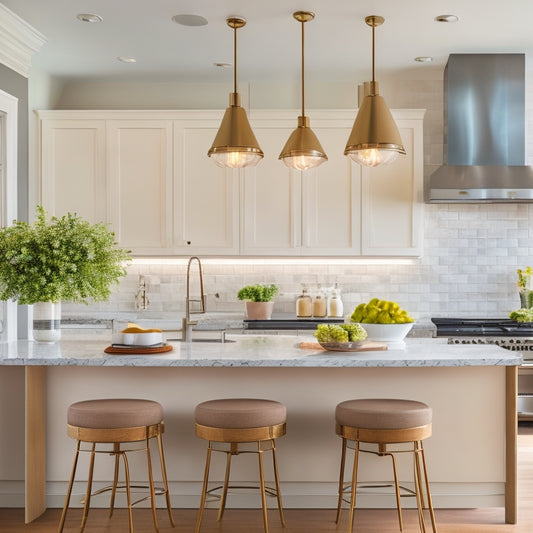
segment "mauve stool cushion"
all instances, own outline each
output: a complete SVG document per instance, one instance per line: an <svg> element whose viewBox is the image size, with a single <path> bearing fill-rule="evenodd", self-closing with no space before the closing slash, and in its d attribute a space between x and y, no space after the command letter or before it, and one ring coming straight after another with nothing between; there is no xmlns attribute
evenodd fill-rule
<svg viewBox="0 0 533 533"><path fill-rule="evenodd" d="M163 419L163 408L158 402L141 399L97 399L77 402L69 406L67 413L67 421L71 426L99 429L107 429L148 426L160 423Z"/></svg>
<svg viewBox="0 0 533 533"><path fill-rule="evenodd" d="M203 426L232 429L265 427L286 423L286 407L282 404L273 400L241 398L233 398L231 399L220 399L207 401L197 405L195 411L195 422Z"/></svg>
<svg viewBox="0 0 533 533"><path fill-rule="evenodd" d="M432 409L424 403L416 401L396 399L355 399L342 402L336 406L335 415L336 422L340 425L364 429L401 429L418 427L428 425L432 420Z"/></svg>

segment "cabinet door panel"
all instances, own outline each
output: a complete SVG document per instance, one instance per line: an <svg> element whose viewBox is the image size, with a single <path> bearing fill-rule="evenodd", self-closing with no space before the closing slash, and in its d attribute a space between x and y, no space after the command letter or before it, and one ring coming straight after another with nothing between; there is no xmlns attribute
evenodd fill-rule
<svg viewBox="0 0 533 533"><path fill-rule="evenodd" d="M421 254L422 205L420 196L422 175L422 155L418 152L422 146L421 132L410 126L404 121L399 128L407 155L398 157L396 161L389 165L363 169L362 206L362 218L363 222L362 245L364 255L394 255L417 256ZM415 139L418 134L420 139Z"/></svg>
<svg viewBox="0 0 533 533"><path fill-rule="evenodd" d="M96 120L46 120L42 122L41 136L41 204L52 215L61 216L68 212L75 213L93 223L106 221L106 182L105 159L105 122Z"/></svg>
<svg viewBox="0 0 533 533"><path fill-rule="evenodd" d="M360 218L360 202L361 174L360 167L352 163L350 159L343 155L342 148L351 130L339 128L316 128L315 132L328 156L328 161L316 168L302 173L302 232L303 238L302 253L308 255L359 255L361 223Z"/></svg>
<svg viewBox="0 0 533 533"><path fill-rule="evenodd" d="M135 253L157 253L169 247L170 243L172 188L172 125L171 121L107 121L108 141L108 177L110 184L110 217L120 245L131 249Z"/></svg>
<svg viewBox="0 0 533 533"><path fill-rule="evenodd" d="M219 167L207 156L207 152L217 132L218 122L210 121L174 122L175 151L174 173L175 193L174 197L175 213L175 245L179 248L185 247L190 253L215 254L237 254L239 250L239 203L238 172L233 170Z"/></svg>
<svg viewBox="0 0 533 533"><path fill-rule="evenodd" d="M265 155L264 159L255 167L245 169L243 180L243 253L254 255L291 255L300 254L301 236L301 181L299 172L295 172L286 167L277 157L292 130L287 128L264 128L254 128L254 132Z"/></svg>

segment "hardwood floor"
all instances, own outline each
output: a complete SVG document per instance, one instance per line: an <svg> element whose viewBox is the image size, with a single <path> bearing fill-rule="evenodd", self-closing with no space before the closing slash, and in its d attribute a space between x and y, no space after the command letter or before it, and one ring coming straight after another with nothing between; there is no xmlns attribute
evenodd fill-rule
<svg viewBox="0 0 533 533"><path fill-rule="evenodd" d="M533 533L533 426L520 428L518 440L518 525L505 525L503 509L436 510L436 516L439 533ZM282 529L276 510L269 511L270 533L346 533L348 512L344 512L339 527L335 526L335 510L300 509L296 510L289 509L285 511L287 526ZM221 524L216 522L216 511L210 510L205 513L201 533L263 533L261 510L238 510L228 509ZM41 518L25 526L23 509L0 509L0 533L56 533L60 509L49 509ZM364 510L356 510L354 533L399 533L395 510ZM106 510L94 509L90 513L85 533L120 533L128 531L126 510L116 510L113 518L109 521ZM197 513L195 509L174 509L176 528L171 527L165 510L161 508L158 512L160 533L190 533L194 531ZM136 533L149 533L154 532L150 509L134 509L134 523ZM74 509L69 512L64 533L78 533L81 511ZM404 533L419 532L415 511L404 511Z"/></svg>

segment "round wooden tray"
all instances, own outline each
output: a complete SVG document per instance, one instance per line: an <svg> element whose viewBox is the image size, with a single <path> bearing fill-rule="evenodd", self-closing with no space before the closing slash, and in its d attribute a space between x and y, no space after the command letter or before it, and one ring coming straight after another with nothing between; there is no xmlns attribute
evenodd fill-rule
<svg viewBox="0 0 533 533"><path fill-rule="evenodd" d="M120 354L124 355L135 354L155 354L169 352L173 350L173 346L169 344L165 344L161 346L137 346L125 347L109 346L104 349L104 352L110 354Z"/></svg>

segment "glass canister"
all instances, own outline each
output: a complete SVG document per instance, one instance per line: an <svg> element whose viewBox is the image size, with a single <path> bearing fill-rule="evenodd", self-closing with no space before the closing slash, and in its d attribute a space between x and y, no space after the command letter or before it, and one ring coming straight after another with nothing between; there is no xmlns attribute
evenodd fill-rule
<svg viewBox="0 0 533 533"><path fill-rule="evenodd" d="M332 291L330 296L328 300L327 311L328 317L332 317L337 318L343 317L343 303L340 294L340 290L337 283Z"/></svg>
<svg viewBox="0 0 533 533"><path fill-rule="evenodd" d="M306 286L302 290L302 294L297 298L296 303L296 317L311 317L313 311L311 295L310 297L308 293Z"/></svg>
<svg viewBox="0 0 533 533"><path fill-rule="evenodd" d="M327 317L327 301L324 293L319 286L317 293L313 301L313 317Z"/></svg>

